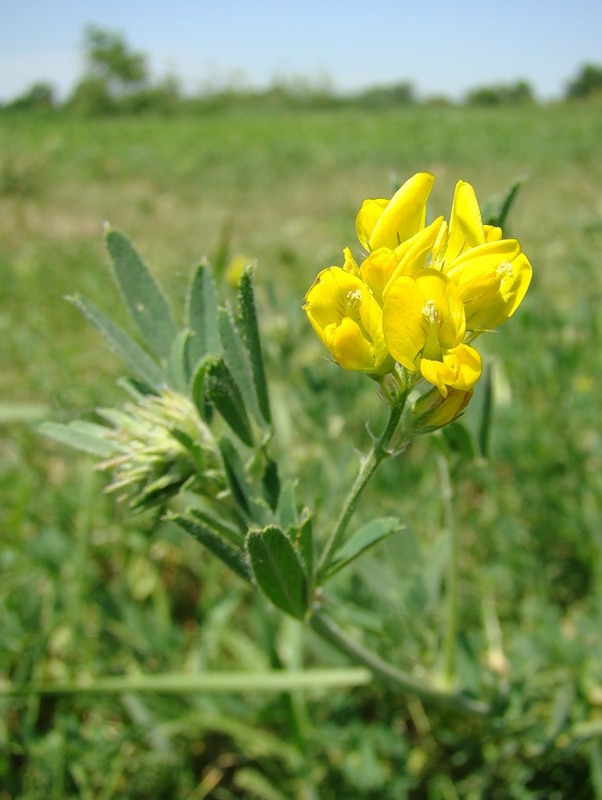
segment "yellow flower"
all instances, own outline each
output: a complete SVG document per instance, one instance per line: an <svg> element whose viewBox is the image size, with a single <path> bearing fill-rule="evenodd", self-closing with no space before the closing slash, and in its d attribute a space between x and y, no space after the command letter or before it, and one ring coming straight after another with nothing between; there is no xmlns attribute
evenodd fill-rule
<svg viewBox="0 0 602 800"><path fill-rule="evenodd" d="M434 177L427 173L418 173L403 184L390 200L382 199L369 199L365 200L356 218L356 228L358 239L368 253L382 247L393 249L411 237L424 227L426 216L426 204L434 182Z"/></svg>
<svg viewBox="0 0 602 800"><path fill-rule="evenodd" d="M441 226L438 238L433 248L431 266L440 270L454 281L460 292L465 306L468 329L474 333L492 329L511 316L522 301L530 284L532 267L515 239L502 239L501 229L493 226L483 225L480 209L473 187L464 181L459 181L455 190L450 219L449 228L445 223Z"/></svg>
<svg viewBox="0 0 602 800"><path fill-rule="evenodd" d="M460 295L451 280L437 270L425 269L417 273L416 277L402 275L389 282L383 296L383 333L389 351L397 361L411 372L418 371L421 358L438 359L444 350L452 349L463 341L466 329L464 308Z"/></svg>
<svg viewBox="0 0 602 800"><path fill-rule="evenodd" d="M343 368L375 374L384 374L392 366L382 332L382 311L367 285L357 275L338 267L331 267L321 272L307 294L304 309L315 332L331 353L336 362Z"/></svg>
<svg viewBox="0 0 602 800"><path fill-rule="evenodd" d="M479 379L481 372L481 359L479 353L473 348L465 344L461 344L456 347L443 353L441 361L425 358L420 361L420 371L425 380L437 387L443 397L447 396L449 388L465 392L469 391Z"/></svg>
<svg viewBox="0 0 602 800"><path fill-rule="evenodd" d="M305 310L314 329L340 366L381 376L392 370L396 362L406 369L406 388L411 388L423 379L437 389L439 400L429 407L434 425L445 424L463 410L481 373L481 357L468 343L478 334L495 327L513 314L525 295L531 279L532 267L515 239L504 239L500 228L484 224L473 186L464 181L457 182L448 225L441 216L426 226L426 205L434 180L431 174L419 173L408 180L390 199L366 199L356 217L357 236L368 255L359 263L347 247L344 251L344 265L322 271L306 296Z"/></svg>
<svg viewBox="0 0 602 800"><path fill-rule="evenodd" d="M478 353L472 348L463 343L466 332L466 322L463 302L459 292L451 280L439 271L424 268L413 277L402 275L390 281L383 294L383 334L390 353L398 362L412 373L420 373L424 379L436 386L443 397L447 395L449 387L464 391L471 389L481 374L481 362Z"/></svg>

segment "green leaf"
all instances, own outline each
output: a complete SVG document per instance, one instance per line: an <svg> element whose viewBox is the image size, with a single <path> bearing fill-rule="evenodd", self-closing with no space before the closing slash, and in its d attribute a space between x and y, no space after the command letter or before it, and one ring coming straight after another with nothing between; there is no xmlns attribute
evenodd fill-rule
<svg viewBox="0 0 602 800"><path fill-rule="evenodd" d="M232 496L243 516L248 517L251 513L254 505L252 489L245 477L244 468L239 455L229 439L222 437L218 443L224 464L226 475Z"/></svg>
<svg viewBox="0 0 602 800"><path fill-rule="evenodd" d="M108 317L85 298L75 296L66 298L75 305L86 318L107 341L114 352L119 355L133 374L157 392L167 384L166 377L159 365L126 333Z"/></svg>
<svg viewBox="0 0 602 800"><path fill-rule="evenodd" d="M221 348L217 320L217 310L218 306L217 295L210 266L203 262L194 271L186 299L186 324L192 335L189 350L190 365L194 369L200 360L208 355L214 356L220 354Z"/></svg>
<svg viewBox="0 0 602 800"><path fill-rule="evenodd" d="M278 504L280 493L280 482L277 462L268 457L262 481L264 496L273 511Z"/></svg>
<svg viewBox="0 0 602 800"><path fill-rule="evenodd" d="M299 520L296 493L296 482L288 479L283 486L280 494L277 512L277 518L280 525L284 530L297 525Z"/></svg>
<svg viewBox="0 0 602 800"><path fill-rule="evenodd" d="M229 308L219 308L218 313L218 321L220 337L222 343L224 359L241 393L241 397L245 405L251 412L258 423L263 424L263 418L259 410L255 393L251 369L247 353L244 347L240 332L237 327Z"/></svg>
<svg viewBox="0 0 602 800"><path fill-rule="evenodd" d="M66 424L46 422L39 426L38 430L43 434L61 443L102 458L107 458L115 453L115 445L104 438L108 428L103 426L83 421L74 421Z"/></svg>
<svg viewBox="0 0 602 800"><path fill-rule="evenodd" d="M253 435L250 422L240 390L223 358L217 357L209 360L204 369L203 385L204 393L241 441L249 447L253 447Z"/></svg>
<svg viewBox="0 0 602 800"><path fill-rule="evenodd" d="M217 517L204 508L195 508L190 508L188 513L199 519L203 523L219 534L225 537L233 544L241 544L244 540L244 536L238 528L230 522L226 520Z"/></svg>
<svg viewBox="0 0 602 800"><path fill-rule="evenodd" d="M487 364L483 378L481 382L483 398L481 405L481 414L478 432L478 444L481 455L486 458L489 456L490 448L490 437L493 413L493 391L492 368L490 364Z"/></svg>
<svg viewBox="0 0 602 800"><path fill-rule="evenodd" d="M252 277L253 273L252 268L247 268L243 273L240 282L238 295L240 314L239 324L249 356L255 392L259 409L266 423L271 425L271 412L258 324Z"/></svg>
<svg viewBox="0 0 602 800"><path fill-rule="evenodd" d="M0 404L0 424L4 425L22 422L36 422L48 416L50 411L49 407L41 404L24 402L26 403L4 403Z"/></svg>
<svg viewBox="0 0 602 800"><path fill-rule="evenodd" d="M384 517L375 519L363 526L340 548L327 568L324 577L330 577L344 567L348 565L368 550L392 534L400 531L404 527L396 517Z"/></svg>
<svg viewBox="0 0 602 800"><path fill-rule="evenodd" d="M160 358L167 360L170 354L172 343L177 333L177 329L165 298L142 259L126 237L116 230L110 230L107 234L107 247L112 260L114 269L125 303L132 318L138 327L146 344L152 352Z"/></svg>
<svg viewBox="0 0 602 800"><path fill-rule="evenodd" d="M509 213L523 182L523 179L516 179L509 187L505 194L501 198L494 198L485 204L482 215L484 223L498 227L503 228L506 222Z"/></svg>
<svg viewBox="0 0 602 800"><path fill-rule="evenodd" d="M475 445L471 431L460 421L456 421L446 426L442 430L443 439L449 451L457 454L464 460L469 461L474 460L476 454Z"/></svg>
<svg viewBox="0 0 602 800"><path fill-rule="evenodd" d="M207 423L211 423L213 416L213 408L207 396L205 382L207 369L214 357L207 356L199 362L198 362L190 383L190 391L191 397L202 419Z"/></svg>
<svg viewBox="0 0 602 800"><path fill-rule="evenodd" d="M211 530L204 520L202 523L184 515L173 515L169 518L185 530L194 538L206 547L236 573L245 580L250 581L250 575L248 566L242 551L237 549L225 541L219 531Z"/></svg>
<svg viewBox="0 0 602 800"><path fill-rule="evenodd" d="M308 586L303 566L289 539L281 529L275 526L268 526L262 530L252 531L247 535L246 543L250 562L257 584L272 603L281 610L297 619L303 619L308 607Z"/></svg>

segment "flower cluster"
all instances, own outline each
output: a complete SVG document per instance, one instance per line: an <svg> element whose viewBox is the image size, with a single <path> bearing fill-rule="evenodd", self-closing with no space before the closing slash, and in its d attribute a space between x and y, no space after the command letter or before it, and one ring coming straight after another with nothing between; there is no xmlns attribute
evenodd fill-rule
<svg viewBox="0 0 602 800"><path fill-rule="evenodd" d="M322 270L306 295L304 308L314 330L340 366L381 378L392 371L403 374L407 390L423 380L437 389L439 418L447 423L464 408L481 373L481 357L472 344L477 335L495 328L514 313L528 289L533 269L516 240L503 238L501 228L484 224L473 186L460 180L456 187L448 223L442 216L426 225L426 205L435 179L431 174L419 173L408 180L390 199L367 199L355 219L357 235L365 256L358 264L348 247L344 251L344 264ZM445 412L441 410L441 401L445 399Z"/></svg>

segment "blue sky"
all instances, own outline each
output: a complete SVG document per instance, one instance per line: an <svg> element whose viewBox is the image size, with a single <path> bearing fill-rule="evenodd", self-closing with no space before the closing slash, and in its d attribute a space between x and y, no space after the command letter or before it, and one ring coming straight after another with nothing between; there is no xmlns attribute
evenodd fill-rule
<svg viewBox="0 0 602 800"><path fill-rule="evenodd" d="M557 97L585 62L602 63L602 2L598 0L464 0L421 0L389 2L382 0L237 0L171 0L167 3L136 0L31 0L24 2L1 0L2 22L0 29L0 102L11 99L39 80L50 81L64 97L82 71L81 45L83 28L87 22L124 35L133 49L147 53L154 76L176 73L189 90L236 81L261 89L278 77L304 77L314 83L327 81L340 92L409 79L421 97L442 94L458 100L473 87L526 78L542 99Z"/></svg>

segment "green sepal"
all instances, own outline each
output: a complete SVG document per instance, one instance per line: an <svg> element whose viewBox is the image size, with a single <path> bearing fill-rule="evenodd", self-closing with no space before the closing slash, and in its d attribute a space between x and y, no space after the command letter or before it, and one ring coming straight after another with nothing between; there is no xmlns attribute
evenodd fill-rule
<svg viewBox="0 0 602 800"><path fill-rule="evenodd" d="M107 341L112 350L121 357L124 362L134 375L154 390L159 391L167 382L165 374L157 363L121 328L89 301L79 296L67 297L94 327Z"/></svg>
<svg viewBox="0 0 602 800"><path fill-rule="evenodd" d="M227 366L241 392L241 396L252 415L259 424L263 424L264 421L258 407L249 358L243 343L241 333L238 329L229 307L223 307L218 310L218 324L224 359Z"/></svg>
<svg viewBox="0 0 602 800"><path fill-rule="evenodd" d="M150 272L138 253L127 238L117 230L109 230L106 237L107 245L117 280L128 311L140 331L146 345L159 358L167 361L170 354L172 343L177 333L177 328L164 295L155 282Z"/></svg>
<svg viewBox="0 0 602 800"><path fill-rule="evenodd" d="M298 619L304 619L308 606L308 585L303 565L288 536L278 526L269 526L261 530L250 531L245 540L250 563L256 583L270 601L281 610Z"/></svg>
<svg viewBox="0 0 602 800"><path fill-rule="evenodd" d="M324 579L329 578L341 569L347 566L360 556L386 538L393 534L402 530L404 526L394 517L376 518L360 528L336 553L324 573Z"/></svg>
<svg viewBox="0 0 602 800"><path fill-rule="evenodd" d="M239 326L248 353L258 407L266 423L270 426L272 419L265 370L257 317L253 283L253 267L248 267L244 271L238 287L239 319Z"/></svg>
<svg viewBox="0 0 602 800"><path fill-rule="evenodd" d="M189 385L190 377L190 368L189 349L191 337L190 331L185 329L179 331L175 337L171 346L167 368L170 379L170 385L179 392L185 394Z"/></svg>
<svg viewBox="0 0 602 800"><path fill-rule="evenodd" d="M106 459L115 453L115 445L106 439L107 428L98 424L80 421L65 423L44 422L37 428L41 433L58 442L87 453Z"/></svg>
<svg viewBox="0 0 602 800"><path fill-rule="evenodd" d="M252 428L240 390L231 372L222 357L209 358L204 366L203 385L203 391L205 396L215 407L241 441L249 447L253 447L254 442Z"/></svg>
<svg viewBox="0 0 602 800"><path fill-rule="evenodd" d="M211 267L206 263L201 263L193 273L186 299L185 322L192 335L189 347L189 353L191 372L195 369L199 361L208 355L215 356L221 354L221 347L217 319L218 300Z"/></svg>
<svg viewBox="0 0 602 800"><path fill-rule="evenodd" d="M212 530L207 523L208 520L196 521L185 515L169 515L168 518L175 522L226 564L229 568L246 581L250 581L251 577L248 565L242 551L237 549L224 540L219 530Z"/></svg>

